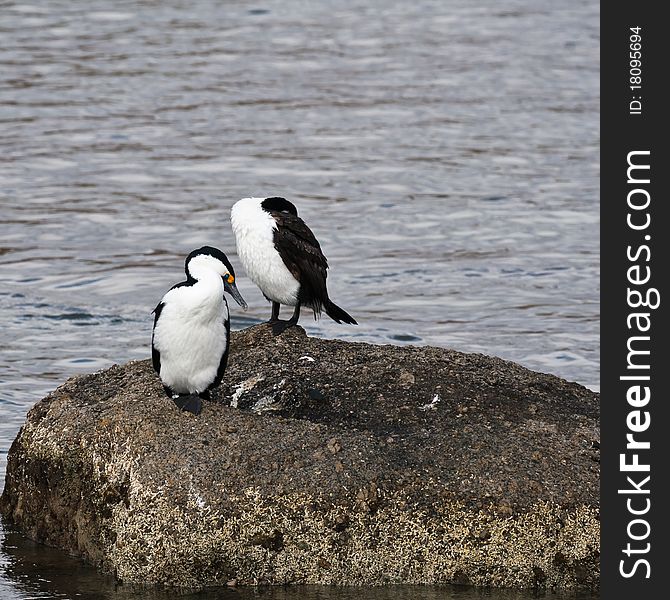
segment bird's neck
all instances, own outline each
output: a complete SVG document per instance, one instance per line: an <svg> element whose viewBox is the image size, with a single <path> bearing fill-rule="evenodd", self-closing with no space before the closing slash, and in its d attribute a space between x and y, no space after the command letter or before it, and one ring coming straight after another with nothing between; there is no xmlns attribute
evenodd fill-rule
<svg viewBox="0 0 670 600"><path fill-rule="evenodd" d="M193 288L197 296L204 302L212 305L213 309L221 303L225 303L223 281L220 275L210 269L197 267L190 270L189 277L195 281Z"/></svg>

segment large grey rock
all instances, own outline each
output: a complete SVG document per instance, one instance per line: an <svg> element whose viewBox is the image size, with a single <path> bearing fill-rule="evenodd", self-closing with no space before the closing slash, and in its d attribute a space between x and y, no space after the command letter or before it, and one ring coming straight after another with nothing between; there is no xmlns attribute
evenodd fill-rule
<svg viewBox="0 0 670 600"><path fill-rule="evenodd" d="M299 327L273 339L265 325L234 333L229 367L223 384L199 417L180 412L165 395L148 361L133 362L90 375L74 377L34 406L11 449L1 511L31 538L84 557L125 581L187 586L263 583L385 584L454 582L481 585L535 587L597 587L599 563L599 396L583 387L494 358L429 347L395 347L308 338Z"/></svg>

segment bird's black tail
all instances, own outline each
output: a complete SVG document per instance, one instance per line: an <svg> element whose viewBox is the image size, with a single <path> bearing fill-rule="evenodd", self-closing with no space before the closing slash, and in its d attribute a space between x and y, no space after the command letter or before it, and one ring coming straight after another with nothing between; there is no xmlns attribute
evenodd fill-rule
<svg viewBox="0 0 670 600"><path fill-rule="evenodd" d="M333 303L332 301L328 300L324 305L324 309L327 315L332 319L338 323L344 323L357 325L357 321L341 308Z"/></svg>

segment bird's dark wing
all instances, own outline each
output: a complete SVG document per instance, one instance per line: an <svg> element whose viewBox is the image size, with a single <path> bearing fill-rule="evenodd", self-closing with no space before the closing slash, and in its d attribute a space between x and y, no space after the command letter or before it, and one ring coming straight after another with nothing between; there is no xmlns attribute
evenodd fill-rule
<svg viewBox="0 0 670 600"><path fill-rule="evenodd" d="M208 386L207 391L219 385L223 378L227 365L229 353L230 345L230 321L227 319L224 320L224 325L226 333L226 338L227 342L223 353L221 357L216 376L213 382Z"/></svg>
<svg viewBox="0 0 670 600"><path fill-rule="evenodd" d="M185 287L193 286L196 282L196 280L189 275L187 280L184 281L176 284L171 287L169 291L171 291L178 288Z"/></svg>
<svg viewBox="0 0 670 600"><path fill-rule="evenodd" d="M274 233L274 244L286 266L301 284L301 302L313 306L318 312L322 303L327 300L326 281L328 265L326 257L322 253L321 248L313 233L300 217L286 212L277 212L270 212L278 226Z"/></svg>
<svg viewBox="0 0 670 600"><path fill-rule="evenodd" d="M160 352L156 348L153 342L153 334L152 337L152 360L153 366L156 372L160 375L161 364L160 359ZM162 311L164 307L164 303L160 302L156 307L153 312L154 316L155 314L153 328L155 329L157 323Z"/></svg>

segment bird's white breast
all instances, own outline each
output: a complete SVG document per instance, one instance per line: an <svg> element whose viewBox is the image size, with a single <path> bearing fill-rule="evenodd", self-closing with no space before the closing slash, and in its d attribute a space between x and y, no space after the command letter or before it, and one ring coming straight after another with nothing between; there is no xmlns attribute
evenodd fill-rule
<svg viewBox="0 0 670 600"><path fill-rule="evenodd" d="M169 291L162 299L164 306L154 330L153 344L160 353L161 365L160 377L163 383L177 393L198 393L204 391L215 379L221 358L228 344L225 322L229 317L227 304L223 295L223 285L219 276L215 274L210 280L200 281L191 286L182 286Z"/></svg>
<svg viewBox="0 0 670 600"><path fill-rule="evenodd" d="M274 244L274 231L277 227L277 223L271 215L262 209L261 204L264 198L246 198L237 202L233 207L231 213L231 222L236 241L238 255L249 277L268 298L285 305L293 306L297 303L299 283L285 265Z"/></svg>

